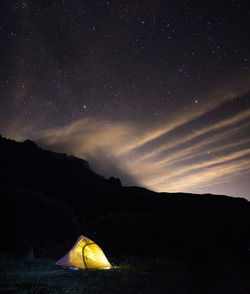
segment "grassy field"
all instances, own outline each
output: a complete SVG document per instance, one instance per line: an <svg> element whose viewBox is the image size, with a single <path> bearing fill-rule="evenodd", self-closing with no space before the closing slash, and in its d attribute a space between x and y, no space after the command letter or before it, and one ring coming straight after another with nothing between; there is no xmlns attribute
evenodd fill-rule
<svg viewBox="0 0 250 294"><path fill-rule="evenodd" d="M33 294L64 294L69 293L74 294L107 293L111 294L116 293L150 293L187 294L205 293L249 294L250 284L250 267L249 258L233 259L224 259L219 261L203 260L194 260L151 258L125 258L113 268L108 270L80 270L76 271L61 269L53 265L54 260L42 259L27 260L23 259L16 260L12 259L1 259L1 268L0 293Z"/></svg>

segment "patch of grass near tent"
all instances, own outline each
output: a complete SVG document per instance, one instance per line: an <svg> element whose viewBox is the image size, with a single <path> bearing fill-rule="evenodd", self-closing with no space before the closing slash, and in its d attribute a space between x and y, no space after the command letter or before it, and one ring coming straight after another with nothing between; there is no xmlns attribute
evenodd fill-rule
<svg viewBox="0 0 250 294"><path fill-rule="evenodd" d="M1 260L1 284L0 293L15 293L19 294L30 293L63 293L128 293L123 291L128 291L126 284L129 282L131 286L131 279L133 280L138 278L126 262L109 270L82 270L74 271L66 269L62 269L53 265L56 260L40 259L28 260L22 259L17 260Z"/></svg>
<svg viewBox="0 0 250 294"><path fill-rule="evenodd" d="M0 293L11 294L64 294L68 293L73 294L84 294L101 293L99 294L154 293L184 294L191 293L212 293L247 294L250 284L249 274L250 270L249 260L229 260L215 261L209 260L203 261L199 260L167 259L159 257L151 257L145 258L133 256L120 257L112 269L106 270L82 270L74 271L66 269L62 269L53 265L56 260L46 259L36 259L32 260L22 259L1 259Z"/></svg>

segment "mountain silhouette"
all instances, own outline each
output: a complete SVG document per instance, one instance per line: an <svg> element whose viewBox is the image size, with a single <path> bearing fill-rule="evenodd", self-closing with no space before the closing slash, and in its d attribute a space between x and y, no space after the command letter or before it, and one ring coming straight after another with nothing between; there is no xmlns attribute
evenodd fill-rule
<svg viewBox="0 0 250 294"><path fill-rule="evenodd" d="M183 193L157 193L141 187L124 187L119 179L113 177L107 179L91 170L87 161L62 153L57 153L42 149L29 139L21 143L0 136L0 187L2 208L1 217L6 213L12 215L11 223L8 228L7 238L14 239L18 231L23 244L41 242L46 248L45 240L49 239L53 244L62 240L63 231L65 240L73 240L77 234L84 230L98 242L118 253L127 251L137 254L140 247L140 253L146 253L150 251L165 252L184 252L187 248L189 252L199 252L213 248L245 248L250 245L249 235L250 229L250 205L246 199L219 195L203 195ZM139 244L139 247L127 246L127 236ZM19 251L24 252L28 246L24 245ZM18 219L24 219L23 223L18 223ZM152 246L152 239L157 246ZM2 223L7 220L4 216Z"/></svg>

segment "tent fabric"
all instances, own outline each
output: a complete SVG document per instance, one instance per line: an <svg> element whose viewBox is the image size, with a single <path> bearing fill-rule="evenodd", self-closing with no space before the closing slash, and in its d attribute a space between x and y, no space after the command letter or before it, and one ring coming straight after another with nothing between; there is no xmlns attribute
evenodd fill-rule
<svg viewBox="0 0 250 294"><path fill-rule="evenodd" d="M58 261L54 264L63 267L70 267L84 269L95 269L108 268L112 267L100 247L94 242L85 236L81 235L76 242L69 252Z"/></svg>

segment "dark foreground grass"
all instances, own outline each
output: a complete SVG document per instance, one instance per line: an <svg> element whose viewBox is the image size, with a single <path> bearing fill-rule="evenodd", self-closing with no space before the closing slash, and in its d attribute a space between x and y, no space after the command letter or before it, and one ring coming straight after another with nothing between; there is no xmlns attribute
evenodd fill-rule
<svg viewBox="0 0 250 294"><path fill-rule="evenodd" d="M6 259L8 258L1 259L1 264L0 293L17 294L64 294L68 293L75 294L88 294L93 293L108 294L142 293L193 294L200 293L207 294L205 293L249 294L250 286L250 265L247 257L234 259L230 258L218 260L200 260L184 259L144 258L126 257L116 266L109 270L90 270L86 271L82 270L74 271L61 269L53 265L55 261L46 259L23 260Z"/></svg>

